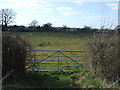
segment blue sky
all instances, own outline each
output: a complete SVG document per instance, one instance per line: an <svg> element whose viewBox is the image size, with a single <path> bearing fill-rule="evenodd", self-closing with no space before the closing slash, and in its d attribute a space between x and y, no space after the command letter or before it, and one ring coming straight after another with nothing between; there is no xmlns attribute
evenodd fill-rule
<svg viewBox="0 0 120 90"><path fill-rule="evenodd" d="M114 28L118 23L118 13L117 2L84 2L80 0L64 1L59 1L41 0L1 0L0 3L0 9L5 8L13 9L17 14L16 13L16 18L13 24L19 25L23 25L28 26L28 25L32 20L36 20L38 21L40 26L41 26L44 24L49 22L53 24L53 26L60 26L66 25L70 27L84 27L85 25L97 28L101 27L101 25L105 25L105 27L112 28Z"/></svg>

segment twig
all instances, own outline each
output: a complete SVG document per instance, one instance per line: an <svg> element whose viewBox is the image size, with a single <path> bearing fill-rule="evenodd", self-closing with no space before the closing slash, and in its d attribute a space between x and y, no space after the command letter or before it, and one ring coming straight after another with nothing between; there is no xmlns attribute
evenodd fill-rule
<svg viewBox="0 0 120 90"><path fill-rule="evenodd" d="M11 73L15 70L11 70L9 73L4 76L0 82L1 84Z"/></svg>

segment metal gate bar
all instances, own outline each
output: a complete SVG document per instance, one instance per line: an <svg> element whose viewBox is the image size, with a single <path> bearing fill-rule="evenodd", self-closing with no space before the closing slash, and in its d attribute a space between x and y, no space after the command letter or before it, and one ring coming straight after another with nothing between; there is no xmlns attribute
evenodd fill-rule
<svg viewBox="0 0 120 90"><path fill-rule="evenodd" d="M68 55L64 54L67 52L74 53L88 53L91 51L78 51L64 50L31 50L37 53L38 52L55 52L49 55L37 55L37 54L34 56L39 57L44 57L46 58L36 60L32 60L36 62L37 61L36 65L37 63L38 65L36 66L41 66L36 68L40 69L37 71L42 71L46 70L44 71L48 70L48 71L52 69L54 70L55 69L59 69L59 71L61 67L68 67L66 66L60 66L62 63L62 65L65 64L70 64L74 66L67 66L70 67L78 67L76 66L84 68L83 67L85 66L82 64L86 63L85 64L89 62L82 62L81 64L79 59L77 60L73 59L76 57L79 58L83 58L83 57L87 58L88 57L89 58L91 56L85 55L79 55L75 56L77 55L72 56L74 55L70 56L72 55ZM58 57L57 59L51 60L53 59L48 60L47 59L51 58L49 57ZM61 60L60 57L63 58L61 57L65 57L69 60ZM52 63L50 62L49 61L55 61L55 63ZM70 62L71 63L66 63L66 62ZM52 67L54 68L49 68ZM44 61L45 61L46 61L45 63ZM48 64L47 62L47 61L48 61ZM43 65L43 69L42 67ZM55 66L56 65L58 66Z"/></svg>

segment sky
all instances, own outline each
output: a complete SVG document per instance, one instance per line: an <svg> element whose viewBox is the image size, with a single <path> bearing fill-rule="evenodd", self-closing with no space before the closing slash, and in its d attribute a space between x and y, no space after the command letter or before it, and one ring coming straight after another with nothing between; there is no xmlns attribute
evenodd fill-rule
<svg viewBox="0 0 120 90"><path fill-rule="evenodd" d="M113 0L115 1L108 2L111 0L106 0L106 2L102 1L92 1L70 0L32 0L0 0L0 9L1 9L5 8L12 9L16 12L16 17L14 21L15 22L11 24L14 25L21 25L28 26L33 20L37 20L39 25L41 26L49 22L53 24L51 25L54 27L63 27L61 26L66 25L69 27L74 27L81 28L85 26L90 26L93 28L99 28L104 25L106 29L107 28L113 28L117 26L118 22L118 1Z"/></svg>

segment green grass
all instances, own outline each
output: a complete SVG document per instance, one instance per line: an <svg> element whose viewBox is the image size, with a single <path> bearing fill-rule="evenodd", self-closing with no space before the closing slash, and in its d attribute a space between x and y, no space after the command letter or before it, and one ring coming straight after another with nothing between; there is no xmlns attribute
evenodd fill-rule
<svg viewBox="0 0 120 90"><path fill-rule="evenodd" d="M89 34L79 33L73 33L57 32L24 32L26 33L22 32L18 32L20 33L15 33L13 34L18 34L22 36L23 37L24 37L29 40L32 45L35 49L51 50L87 50L86 45L86 41L87 43L88 38L90 38L90 35Z"/></svg>
<svg viewBox="0 0 120 90"><path fill-rule="evenodd" d="M73 33L57 32L28 32L22 33L24 32L20 32L18 33L11 33L16 35L17 35L17 34L21 36L22 37L23 37L28 40L34 49L41 50L77 50L82 51L80 50L84 51L88 50L87 48L88 38L92 37L91 36L90 34L80 33ZM60 53L59 56L62 56L62 57L59 57L59 64L58 61L58 57L51 57L46 60L41 62L40 65L42 65L38 67L40 71L41 70L53 71L58 69L59 67L59 69L70 70L77 70L77 72L80 66L78 65L73 61L66 57L63 57L62 53L61 55ZM86 61L89 60L88 58L84 57L80 58L82 57L72 57L72 59L76 61L82 65L83 64L87 65L86 64ZM86 56L88 53L81 52L79 53L64 52L65 55L70 56ZM36 55L51 55L56 52L35 52ZM45 58L47 57L40 56L38 57L36 57L37 62L39 62ZM54 55L58 56L58 54L58 53ZM42 64L42 63L46 63L47 64ZM53 66L55 67L52 67Z"/></svg>
<svg viewBox="0 0 120 90"><path fill-rule="evenodd" d="M114 86L110 86L104 83L103 83L97 79L96 79L87 73L70 73L62 71L53 71L51 72L26 72L26 74L22 76L18 75L16 75L16 78L10 82L4 85L3 86L3 90L6 89L8 89L13 88L11 89L18 88L118 88Z"/></svg>
<svg viewBox="0 0 120 90"><path fill-rule="evenodd" d="M18 74L17 78L12 81L8 84L4 85L3 89L4 88L74 88L78 86L75 86L73 81L70 75L71 74L67 74L63 73L65 74L57 73L56 74L53 72L48 72L50 73L46 72L38 72L34 73L28 72L23 76L19 76Z"/></svg>

